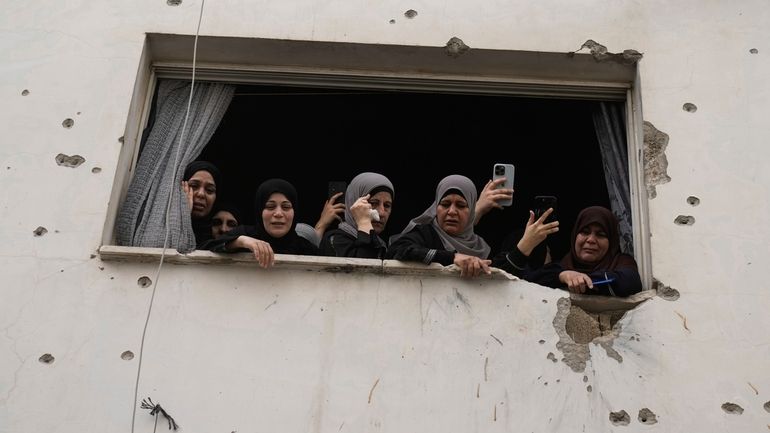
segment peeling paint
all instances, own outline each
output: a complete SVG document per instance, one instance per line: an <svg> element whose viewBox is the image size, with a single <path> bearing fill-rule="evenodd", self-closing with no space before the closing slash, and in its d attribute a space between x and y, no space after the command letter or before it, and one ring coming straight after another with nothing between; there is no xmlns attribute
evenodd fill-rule
<svg viewBox="0 0 770 433"><path fill-rule="evenodd" d="M581 48L574 52L569 52L568 55L573 56L584 49L588 49L597 62L612 62L627 65L632 65L637 63L642 59L643 54L633 49L627 49L620 53L615 53L609 52L605 46L590 39L582 44Z"/></svg>
<svg viewBox="0 0 770 433"><path fill-rule="evenodd" d="M644 172L648 198L652 199L656 197L656 185L667 183L672 180L667 173L667 168L668 164L665 152L670 137L665 133L656 129L650 122L643 121L644 145Z"/></svg>
<svg viewBox="0 0 770 433"><path fill-rule="evenodd" d="M75 168L79 166L85 162L85 158L79 155L75 155L69 156L60 152L55 158L56 163L60 166L68 167L71 168Z"/></svg>
<svg viewBox="0 0 770 433"><path fill-rule="evenodd" d="M448 56L456 58L470 50L470 47L465 44L462 40L456 37L452 37L446 44L445 49Z"/></svg>

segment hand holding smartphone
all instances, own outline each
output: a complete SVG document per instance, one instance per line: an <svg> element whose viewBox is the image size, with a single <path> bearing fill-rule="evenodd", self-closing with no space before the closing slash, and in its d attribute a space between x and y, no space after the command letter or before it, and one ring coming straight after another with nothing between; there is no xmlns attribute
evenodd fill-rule
<svg viewBox="0 0 770 433"><path fill-rule="evenodd" d="M501 184L498 188L513 189L515 166L511 164L495 163L493 169L493 180L505 178L505 182ZM502 206L506 207L512 205L512 197L511 199L499 201L497 202Z"/></svg>
<svg viewBox="0 0 770 433"><path fill-rule="evenodd" d="M549 223L557 220L558 219L556 215L557 207L557 198L554 196L536 196L534 199L534 205L533 210L535 215L535 219L537 219L550 208L553 208L553 212L545 219L544 223Z"/></svg>
<svg viewBox="0 0 770 433"><path fill-rule="evenodd" d="M333 197L336 193L341 192L342 194L335 200L334 204L340 203L345 204L345 194L347 186L347 183L343 181L330 181L328 184L328 196L329 198Z"/></svg>

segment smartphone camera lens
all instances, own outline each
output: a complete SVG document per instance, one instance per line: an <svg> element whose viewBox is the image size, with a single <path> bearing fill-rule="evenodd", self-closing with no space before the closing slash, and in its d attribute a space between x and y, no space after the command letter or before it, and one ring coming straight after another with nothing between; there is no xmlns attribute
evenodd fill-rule
<svg viewBox="0 0 770 433"><path fill-rule="evenodd" d="M505 173L505 168L502 166L496 166L495 169L495 174L498 175L504 175Z"/></svg>

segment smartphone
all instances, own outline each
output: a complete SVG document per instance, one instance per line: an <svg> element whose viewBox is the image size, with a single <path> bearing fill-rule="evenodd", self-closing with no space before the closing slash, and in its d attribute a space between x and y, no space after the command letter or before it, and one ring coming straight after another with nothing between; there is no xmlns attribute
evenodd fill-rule
<svg viewBox="0 0 770 433"><path fill-rule="evenodd" d="M533 210L535 214L535 219L537 219L546 211L550 208L554 209L552 213L546 218L545 222L549 223L558 219L556 216L557 206L557 198L554 196L536 196L534 199L534 203Z"/></svg>
<svg viewBox="0 0 770 433"><path fill-rule="evenodd" d="M330 181L328 184L328 197L331 198L335 194L339 192L343 193L335 200L335 204L338 203L345 203L345 194L347 186L347 183L343 181Z"/></svg>
<svg viewBox="0 0 770 433"><path fill-rule="evenodd" d="M499 188L513 189L514 177L514 172L515 170L514 165L510 164L496 163L493 169L493 180L504 178L506 179L504 183L499 186ZM512 198L510 199L497 202L503 206L512 206Z"/></svg>

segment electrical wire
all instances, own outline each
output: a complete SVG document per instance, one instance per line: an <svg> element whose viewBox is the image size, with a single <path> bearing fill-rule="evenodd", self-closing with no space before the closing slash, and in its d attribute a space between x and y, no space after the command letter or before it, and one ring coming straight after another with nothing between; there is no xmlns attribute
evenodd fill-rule
<svg viewBox="0 0 770 433"><path fill-rule="evenodd" d="M165 220L165 234L163 247L159 263L153 283L153 287L149 304L143 329L138 357L138 363L134 394L133 408L131 426L131 433L135 433L135 423L137 408L139 383L140 379L142 366L144 345L149 322L159 280L167 248L170 231L170 211L174 195L174 191L180 187L176 183L175 176L172 175L170 193L166 209ZM191 85L184 121L179 138L178 146L173 165L173 173L177 173L179 162L179 158L188 121L194 89L196 69L198 40L203 13L205 0L201 0L201 4L194 42L192 66ZM157 415L156 417L156 427L157 425Z"/></svg>

